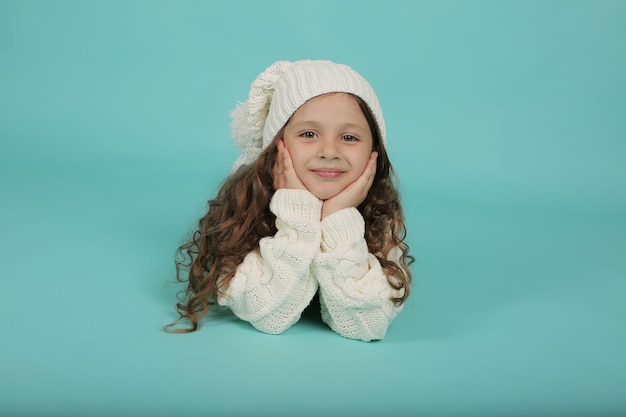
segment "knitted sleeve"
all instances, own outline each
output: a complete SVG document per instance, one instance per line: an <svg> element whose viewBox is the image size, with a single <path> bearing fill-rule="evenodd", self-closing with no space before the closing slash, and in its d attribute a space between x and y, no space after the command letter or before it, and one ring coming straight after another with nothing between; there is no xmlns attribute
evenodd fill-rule
<svg viewBox="0 0 626 417"><path fill-rule="evenodd" d="M332 214L322 220L322 251L314 258L312 267L320 286L320 299L322 318L334 331L347 338L368 341L383 338L391 322L401 310L390 298L399 296L399 292L390 286L377 258L368 252L367 244L364 238L364 220L356 208L347 208Z"/></svg>
<svg viewBox="0 0 626 417"><path fill-rule="evenodd" d="M322 202L306 190L279 189L274 194L270 203L270 209L276 216L277 233L273 236L264 238L260 240L258 249L248 254L229 283L228 288L218 298L218 303L229 308L241 319L249 322L260 331L272 334L277 334L283 332L298 321L302 312L306 308L317 291L318 285L310 270L312 259L320 251L321 231L320 218Z"/></svg>

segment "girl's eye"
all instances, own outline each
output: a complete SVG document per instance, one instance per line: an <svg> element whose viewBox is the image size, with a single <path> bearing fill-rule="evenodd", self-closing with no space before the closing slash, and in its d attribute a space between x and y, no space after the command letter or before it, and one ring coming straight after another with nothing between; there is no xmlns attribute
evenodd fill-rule
<svg viewBox="0 0 626 417"><path fill-rule="evenodd" d="M315 138L315 133L312 131L306 131L302 133L301 134L302 137L311 139Z"/></svg>
<svg viewBox="0 0 626 417"><path fill-rule="evenodd" d="M343 141L348 142L353 142L358 141L358 138L352 135L344 135L342 138Z"/></svg>

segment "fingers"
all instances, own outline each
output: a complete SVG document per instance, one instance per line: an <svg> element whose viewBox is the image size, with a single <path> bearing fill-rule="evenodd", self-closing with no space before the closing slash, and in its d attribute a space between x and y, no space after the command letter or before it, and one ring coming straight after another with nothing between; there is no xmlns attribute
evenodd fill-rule
<svg viewBox="0 0 626 417"><path fill-rule="evenodd" d="M362 194L364 199L373 183L375 177L376 169L377 164L376 164L378 153L374 151L372 152L364 170L360 177L352 185Z"/></svg>
<svg viewBox="0 0 626 417"><path fill-rule="evenodd" d="M278 149L277 155L275 163L275 172L278 174L282 174L283 170L282 165L282 150L281 145L282 147L282 141L279 141L277 145L277 149Z"/></svg>
<svg viewBox="0 0 626 417"><path fill-rule="evenodd" d="M284 148L284 144L282 140L279 140L277 143L278 152L277 153L276 158L273 169L273 181L274 189L276 190L284 187L284 175L283 177L284 169L284 164L283 160L284 158L282 150Z"/></svg>
<svg viewBox="0 0 626 417"><path fill-rule="evenodd" d="M365 169L363 173L357 182L361 182L360 193L361 198L360 199L359 204L364 201L373 183L375 177L376 169L377 163L376 165L378 153L374 151L371 154Z"/></svg>
<svg viewBox="0 0 626 417"><path fill-rule="evenodd" d="M367 194L373 183L375 177L377 166L377 161L378 153L374 151L371 155L365 170L364 174L367 173L368 179L365 192Z"/></svg>
<svg viewBox="0 0 626 417"><path fill-rule="evenodd" d="M357 207L365 200L374 180L376 171L377 152L372 152L362 174L351 184L338 194L324 202L322 210L322 218L344 208L353 207Z"/></svg>
<svg viewBox="0 0 626 417"><path fill-rule="evenodd" d="M290 154L287 148L282 144L281 150L283 173L287 174L289 172L294 170L293 165Z"/></svg>
<svg viewBox="0 0 626 417"><path fill-rule="evenodd" d="M274 188L277 189L283 188L296 189L305 189L305 188L295 170L290 154L283 141L279 140L277 144L278 152L274 169Z"/></svg>
<svg viewBox="0 0 626 417"><path fill-rule="evenodd" d="M285 181L285 187L292 189L306 189L302 182L298 176L293 164L289 150L283 144L282 151L284 156L283 161L283 173Z"/></svg>

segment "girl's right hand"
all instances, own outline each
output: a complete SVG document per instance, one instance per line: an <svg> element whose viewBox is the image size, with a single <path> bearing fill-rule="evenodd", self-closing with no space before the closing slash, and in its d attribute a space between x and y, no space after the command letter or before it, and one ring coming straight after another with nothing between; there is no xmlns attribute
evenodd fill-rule
<svg viewBox="0 0 626 417"><path fill-rule="evenodd" d="M306 188L296 173L288 150L285 146L283 140L279 140L277 144L278 152L275 165L273 170L274 188L276 190L283 188L290 189L301 189L306 190Z"/></svg>

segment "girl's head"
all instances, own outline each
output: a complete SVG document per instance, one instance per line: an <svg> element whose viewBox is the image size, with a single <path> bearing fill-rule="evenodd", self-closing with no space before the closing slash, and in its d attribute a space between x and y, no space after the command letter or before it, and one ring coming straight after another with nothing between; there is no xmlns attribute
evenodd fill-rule
<svg viewBox="0 0 626 417"><path fill-rule="evenodd" d="M244 170L242 165L236 174L250 170L255 171L258 181L273 191L273 168L276 163L278 151L277 146L278 141L282 140L289 152L297 174L307 189L321 200L326 200L336 195L357 179L363 171L372 152L376 152L378 156L374 187L382 180L390 180L391 165L381 139L376 121L369 107L360 97L345 93L328 93L309 100L299 108L278 133L275 138L253 163ZM236 178L240 175L231 175Z"/></svg>
<svg viewBox="0 0 626 417"><path fill-rule="evenodd" d="M311 114L322 116L320 110L327 109L332 104L342 108L341 104L346 104L353 109L361 108L359 124L366 123L372 133L372 142L376 138L378 143L372 145L374 149L384 147L386 139L384 119L377 97L369 83L360 75L348 66L327 61L302 60L294 62L278 61L261 73L252 83L248 99L236 107L231 113L232 121L231 126L233 139L243 154L234 164L233 171L243 165L249 165L256 161L260 154L283 136L290 124L304 112L308 119ZM341 116L347 116L348 123L353 115L349 111L346 115L335 114L337 120Z"/></svg>

